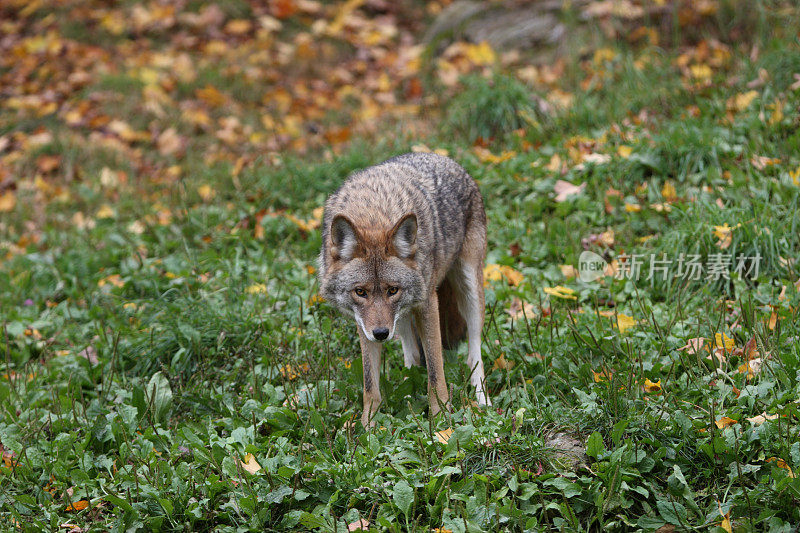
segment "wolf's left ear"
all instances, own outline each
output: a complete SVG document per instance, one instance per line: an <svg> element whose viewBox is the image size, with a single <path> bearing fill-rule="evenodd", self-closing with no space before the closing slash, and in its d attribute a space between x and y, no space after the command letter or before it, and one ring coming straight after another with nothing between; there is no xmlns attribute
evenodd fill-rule
<svg viewBox="0 0 800 533"><path fill-rule="evenodd" d="M394 227L392 237L394 247L399 258L404 259L408 259L413 258L416 253L417 219L413 213L408 213Z"/></svg>

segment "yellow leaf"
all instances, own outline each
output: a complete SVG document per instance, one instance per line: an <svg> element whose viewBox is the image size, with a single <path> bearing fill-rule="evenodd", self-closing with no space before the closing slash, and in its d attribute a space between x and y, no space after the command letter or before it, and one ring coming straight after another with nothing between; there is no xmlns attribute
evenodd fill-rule
<svg viewBox="0 0 800 533"><path fill-rule="evenodd" d="M516 156L516 151L503 151L500 155L496 155L487 149L476 145L473 150L474 152L481 162L496 164L511 159Z"/></svg>
<svg viewBox="0 0 800 533"><path fill-rule="evenodd" d="M758 96L758 92L754 90L749 91L733 96L727 100L727 106L729 110L739 112L745 110L752 102Z"/></svg>
<svg viewBox="0 0 800 533"><path fill-rule="evenodd" d="M610 370L603 368L600 372L596 372L592 370L594 382L598 383L601 382L610 380L613 374Z"/></svg>
<svg viewBox="0 0 800 533"><path fill-rule="evenodd" d="M646 392L658 392L662 390L661 382L660 378L657 382L652 382L650 379L646 378L644 388Z"/></svg>
<svg viewBox="0 0 800 533"><path fill-rule="evenodd" d="M624 145L620 145L617 150L618 155L624 159L625 159L629 158L632 154L633 150L630 146Z"/></svg>
<svg viewBox="0 0 800 533"><path fill-rule="evenodd" d="M675 187L671 182L667 181L664 184L662 188L662 196L666 201L670 202L674 201L677 197L677 193Z"/></svg>
<svg viewBox="0 0 800 533"><path fill-rule="evenodd" d="M502 271L500 265L494 264L489 264L485 266L483 273L484 275L484 283L487 284L491 281L497 281L501 280L503 276Z"/></svg>
<svg viewBox="0 0 800 533"><path fill-rule="evenodd" d="M710 66L705 64L695 64L688 67L692 78L701 82L711 81L710 80L712 76L713 72Z"/></svg>
<svg viewBox="0 0 800 533"><path fill-rule="evenodd" d="M488 264L484 269L484 284L486 284L490 281L498 281L505 278L508 284L514 286L518 286L524 279L524 275L520 272L506 265Z"/></svg>
<svg viewBox="0 0 800 533"><path fill-rule="evenodd" d="M546 294L553 296L557 298L566 299L577 300L577 297L574 295L576 291L570 288L560 286L554 287L544 287L543 290Z"/></svg>
<svg viewBox="0 0 800 533"><path fill-rule="evenodd" d="M487 41L483 41L478 44L469 44L465 46L464 51L466 57L472 64L481 66L493 64L496 61L497 57L494 51Z"/></svg>
<svg viewBox="0 0 800 533"><path fill-rule="evenodd" d="M633 204L625 202L625 208L626 212L639 212L643 209L642 208L639 204Z"/></svg>
<svg viewBox="0 0 800 533"><path fill-rule="evenodd" d="M98 210L96 214L96 218L101 219L106 219L115 217L115 212L113 208L107 204L103 204Z"/></svg>
<svg viewBox="0 0 800 533"><path fill-rule="evenodd" d="M735 340L722 333L715 333L715 348L719 348L723 349L727 352L731 352L735 346Z"/></svg>
<svg viewBox="0 0 800 533"><path fill-rule="evenodd" d="M252 475L259 471L262 467L257 461L252 453L247 453L245 456L243 461L241 461L241 466Z"/></svg>
<svg viewBox="0 0 800 533"><path fill-rule="evenodd" d="M102 287L106 285L112 285L118 288L124 287L125 283L121 278L120 274L113 274L99 280L98 283L98 287Z"/></svg>
<svg viewBox="0 0 800 533"><path fill-rule="evenodd" d="M789 176L790 176L792 180L794 185L799 186L800 186L800 168L799 166L796 170L790 171L789 172Z"/></svg>
<svg viewBox="0 0 800 533"><path fill-rule="evenodd" d="M720 524L720 527L729 533L732 533L732 527L730 519L730 513L723 513L721 506L718 501L719 512L723 519Z"/></svg>
<svg viewBox="0 0 800 533"><path fill-rule="evenodd" d="M438 441L443 444L447 444L453 432L453 428L447 428L436 432L435 434Z"/></svg>
<svg viewBox="0 0 800 533"><path fill-rule="evenodd" d="M617 314L617 321L616 325L621 333L626 331L626 330L636 326L637 322L635 318L628 316L624 314Z"/></svg>
<svg viewBox="0 0 800 533"><path fill-rule="evenodd" d="M718 429L723 429L733 425L737 423L737 420L731 418L726 416L724 416L719 419L715 421L715 426L716 425Z"/></svg>
<svg viewBox="0 0 800 533"><path fill-rule="evenodd" d="M257 283L249 286L244 290L248 294L261 294L267 292L267 288L265 284L261 283Z"/></svg>
<svg viewBox="0 0 800 533"><path fill-rule="evenodd" d="M16 205L16 197L14 191L6 191L0 195L0 212L9 212L13 210Z"/></svg>
<svg viewBox="0 0 800 533"><path fill-rule="evenodd" d="M733 230L741 226L741 222L732 228L726 223L721 226L714 226L713 234L718 238L717 246L723 249L727 249L731 245L732 241L732 234Z"/></svg>
<svg viewBox="0 0 800 533"><path fill-rule="evenodd" d="M770 118L768 122L769 125L774 125L779 123L783 120L784 116L783 109L783 103L780 99L776 99L773 104L771 104L768 106L772 111Z"/></svg>
<svg viewBox="0 0 800 533"><path fill-rule="evenodd" d="M302 363L294 367L288 364L281 366L279 370L284 378L291 381L295 379L301 375L310 372L310 367L308 363Z"/></svg>
<svg viewBox="0 0 800 533"><path fill-rule="evenodd" d="M211 186L207 184L203 184L196 189L199 195L204 202L208 202L215 197L215 191L211 187Z"/></svg>

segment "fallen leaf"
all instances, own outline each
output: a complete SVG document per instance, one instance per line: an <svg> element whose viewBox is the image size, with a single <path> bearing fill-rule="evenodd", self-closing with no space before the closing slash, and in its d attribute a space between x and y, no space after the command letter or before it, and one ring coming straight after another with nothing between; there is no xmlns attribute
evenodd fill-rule
<svg viewBox="0 0 800 533"><path fill-rule="evenodd" d="M92 346L88 346L83 350L78 353L78 356L87 359L91 365L96 365L99 361L96 349Z"/></svg>
<svg viewBox="0 0 800 533"><path fill-rule="evenodd" d="M592 370L594 382L598 383L608 381L612 378L613 373L609 370L604 368L600 372L596 372ZM646 382L650 382L647 379Z"/></svg>
<svg viewBox="0 0 800 533"><path fill-rule="evenodd" d="M484 284L486 285L491 281L498 281L504 278L510 286L518 286L524 279L524 275L520 272L506 265L488 264L484 269Z"/></svg>
<svg viewBox="0 0 800 533"><path fill-rule="evenodd" d="M765 156L756 156L758 155L752 157L750 161L752 166L758 170L763 170L767 167L779 164L782 161L778 158L772 158Z"/></svg>
<svg viewBox="0 0 800 533"><path fill-rule="evenodd" d="M248 294L264 294L267 292L267 288L265 284L261 283L257 283L249 286L244 290Z"/></svg>
<svg viewBox="0 0 800 533"><path fill-rule="evenodd" d="M699 352L704 346L706 339L701 337L699 338L693 338L687 340L687 344L678 349L682 351L684 350L689 354L695 354Z"/></svg>
<svg viewBox="0 0 800 533"><path fill-rule="evenodd" d="M240 462L242 467L251 474L254 474L263 468L261 466L257 461L252 453L247 453L242 461Z"/></svg>
<svg viewBox="0 0 800 533"><path fill-rule="evenodd" d="M10 212L15 208L16 204L16 196L14 192L10 190L0 194L0 212Z"/></svg>
<svg viewBox="0 0 800 533"><path fill-rule="evenodd" d="M616 327L618 328L621 333L626 331L626 330L636 326L637 322L635 318L628 316L624 314L618 314L617 317Z"/></svg>
<svg viewBox="0 0 800 533"><path fill-rule="evenodd" d="M558 179L554 186L554 192L556 193L555 202L560 203L565 201L570 197L579 194L586 188L586 182L584 182L579 185L575 185L569 182Z"/></svg>
<svg viewBox="0 0 800 533"><path fill-rule="evenodd" d="M735 341L724 333L715 333L715 343L714 347L717 348L722 349L727 352L731 352L735 346Z"/></svg>
<svg viewBox="0 0 800 533"><path fill-rule="evenodd" d="M113 274L101 279L97 283L98 287L102 287L106 285L112 285L118 288L124 287L125 283L121 278L120 274Z"/></svg>
<svg viewBox="0 0 800 533"><path fill-rule="evenodd" d="M765 421L777 419L780 416L777 414L769 415L765 412L762 412L762 414L754 416L755 417L746 418L747 421L756 426L762 425Z"/></svg>
<svg viewBox="0 0 800 533"><path fill-rule="evenodd" d="M571 279L577 277L579 274L576 268L572 265L568 265L559 265L562 275L567 279Z"/></svg>
<svg viewBox="0 0 800 533"><path fill-rule="evenodd" d="M768 326L769 330L774 330L777 324L777 313L776 311L772 311L769 319Z"/></svg>
<svg viewBox="0 0 800 533"><path fill-rule="evenodd" d="M625 208L626 212L640 212L642 209L641 205L637 204L634 204L626 202L625 204Z"/></svg>
<svg viewBox="0 0 800 533"><path fill-rule="evenodd" d="M472 149L481 162L494 164L509 160L516 156L516 152L512 151L505 151L499 155L494 154L486 148L480 146L476 146Z"/></svg>
<svg viewBox="0 0 800 533"><path fill-rule="evenodd" d="M661 382L660 378L657 382L653 382L648 378L646 378L644 386L645 391L650 393L659 392L662 390Z"/></svg>
<svg viewBox="0 0 800 533"><path fill-rule="evenodd" d="M443 444L447 444L453 432L453 428L446 428L446 429L435 432L436 437L439 442Z"/></svg>
<svg viewBox="0 0 800 533"><path fill-rule="evenodd" d="M768 464L774 462L778 468L788 470L789 474L789 477L794 478L796 477L792 470L788 465L785 460L775 457L771 457L765 460Z"/></svg>
<svg viewBox="0 0 800 533"><path fill-rule="evenodd" d="M620 145L617 150L618 155L624 159L625 159L629 158L632 154L633 150L630 146L624 145Z"/></svg>
<svg viewBox="0 0 800 533"><path fill-rule="evenodd" d="M750 380L754 378L756 374L760 373L762 366L763 362L763 358L755 358L745 362L741 365L738 368L739 373L746 374L746 379Z"/></svg>
<svg viewBox="0 0 800 533"><path fill-rule="evenodd" d="M503 354L502 354L496 358L493 364L492 370L502 370L506 369L509 370L513 368L516 362L512 361L506 360Z"/></svg>
<svg viewBox="0 0 800 533"><path fill-rule="evenodd" d="M577 292L570 288L559 286L555 287L544 287L543 290L546 294L559 298L564 299L577 300L577 297L573 295Z"/></svg>
<svg viewBox="0 0 800 533"><path fill-rule="evenodd" d="M721 226L714 226L713 234L718 238L717 246L722 249L726 249L731 246L732 240L732 236L733 230L741 226L741 224L735 225L737 226L731 227L726 223Z"/></svg>
<svg viewBox="0 0 800 533"><path fill-rule="evenodd" d="M758 91L753 90L735 95L729 98L726 103L727 107L730 111L740 112L748 108L754 99L758 97Z"/></svg>
<svg viewBox="0 0 800 533"><path fill-rule="evenodd" d="M528 320L536 316L535 307L528 302L526 302L517 297L515 297L506 311L513 320L528 319Z"/></svg>
<svg viewBox="0 0 800 533"><path fill-rule="evenodd" d="M83 510L87 508L89 503L87 500L78 500L80 501L70 503L65 509L65 511L70 512L79 511Z"/></svg>
<svg viewBox="0 0 800 533"><path fill-rule="evenodd" d="M724 514L720 503L718 501L718 507L719 513L723 519L720 524L720 527L728 533L732 533L732 527L730 519L730 512Z"/></svg>
<svg viewBox="0 0 800 533"><path fill-rule="evenodd" d="M716 425L718 429L723 429L737 423L737 420L731 418L726 416L724 416L719 419L715 421L715 426Z"/></svg>
<svg viewBox="0 0 800 533"><path fill-rule="evenodd" d="M670 181L666 181L662 188L662 197L668 202L673 202L677 197L677 192L674 186Z"/></svg>
<svg viewBox="0 0 800 533"><path fill-rule="evenodd" d="M368 531L370 527L370 524L368 520L361 518L360 519L351 523L347 525L348 532L359 531Z"/></svg>
<svg viewBox="0 0 800 533"><path fill-rule="evenodd" d="M204 202L208 202L215 197L215 191L211 187L211 186L207 184L203 184L197 188L198 194Z"/></svg>
<svg viewBox="0 0 800 533"><path fill-rule="evenodd" d="M116 213L112 207L107 204L103 204L98 210L96 214L96 219L105 219L114 218L116 215Z"/></svg>

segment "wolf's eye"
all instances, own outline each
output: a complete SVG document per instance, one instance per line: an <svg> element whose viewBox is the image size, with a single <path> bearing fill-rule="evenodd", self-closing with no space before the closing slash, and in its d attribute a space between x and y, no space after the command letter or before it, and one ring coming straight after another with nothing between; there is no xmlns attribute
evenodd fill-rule
<svg viewBox="0 0 800 533"><path fill-rule="evenodd" d="M387 289L387 294L388 296L392 296L396 294L398 292L399 288L395 286L392 286Z"/></svg>
<svg viewBox="0 0 800 533"><path fill-rule="evenodd" d="M354 291L356 295L362 298L366 298L367 296L367 291L361 288L356 288Z"/></svg>

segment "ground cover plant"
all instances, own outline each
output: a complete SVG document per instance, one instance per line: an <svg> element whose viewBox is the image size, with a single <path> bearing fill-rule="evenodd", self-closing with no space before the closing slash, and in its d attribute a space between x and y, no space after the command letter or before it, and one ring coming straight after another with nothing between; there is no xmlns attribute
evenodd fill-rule
<svg viewBox="0 0 800 533"><path fill-rule="evenodd" d="M0 529L11 531L266 530L375 531L793 531L800 522L800 442L798 438L800 171L800 49L797 7L789 2L657 2L660 12L643 2L577 2L560 15L567 25L590 20L590 28L545 62L450 35L427 48L420 35L447 3L412 3L401 9L379 2L323 3L283 0L265 3L27 3L3 4L0 54ZM361 366L355 327L318 298L314 272L322 201L350 172L408 150L435 150L452 156L476 178L484 196L490 226L486 275L487 313L483 351L493 409L475 407L462 347L446 355L447 382L452 384L453 412L434 421L426 417L426 372L403 367L399 345L386 348L381 386L385 403L373 432L361 428Z"/></svg>

